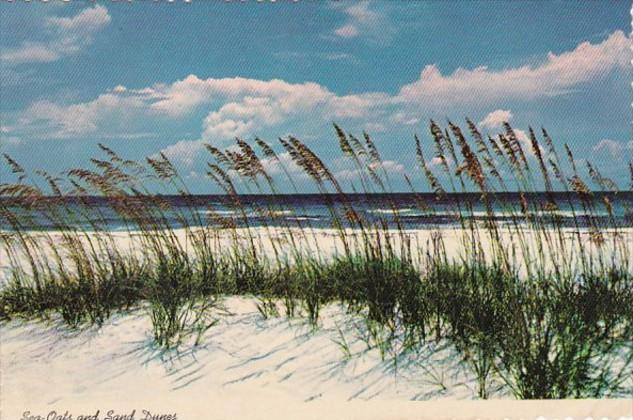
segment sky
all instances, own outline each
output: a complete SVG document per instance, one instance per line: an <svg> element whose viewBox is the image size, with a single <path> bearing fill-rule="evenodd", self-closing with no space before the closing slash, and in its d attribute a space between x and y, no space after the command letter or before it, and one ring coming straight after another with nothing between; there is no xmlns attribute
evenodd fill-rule
<svg viewBox="0 0 633 420"><path fill-rule="evenodd" d="M40 169L55 174L77 166L88 167L90 157L103 157L96 144L104 143L124 157L137 160L163 152L175 163L190 189L198 194L219 192L205 174L210 157L204 148L205 142L220 148L234 147L236 136L250 141L257 136L271 143L286 162L302 191L311 191L310 183L290 163L276 139L290 135L301 139L320 156L348 189L359 177L339 152L333 122L359 137L366 131L377 144L396 190L406 191L405 173L424 191L423 176L415 161L414 134L418 134L429 157L434 153L428 126L431 118L444 126L450 121L464 126L468 116L487 134L499 133L503 121L511 122L523 142L529 127L545 127L559 147L568 142L579 160L588 159L624 188L629 184L628 162L633 159L631 18L630 1L352 1L176 1L172 3L139 1L25 1L0 2L0 152L8 154L30 171ZM281 167L273 162L264 162L284 189ZM0 182L12 179L7 166L0 167Z"/></svg>

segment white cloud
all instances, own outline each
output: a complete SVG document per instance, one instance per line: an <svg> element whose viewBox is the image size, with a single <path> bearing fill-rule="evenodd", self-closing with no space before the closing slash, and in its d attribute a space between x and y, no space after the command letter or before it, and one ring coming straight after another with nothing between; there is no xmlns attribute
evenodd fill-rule
<svg viewBox="0 0 633 420"><path fill-rule="evenodd" d="M26 41L18 48L8 49L0 54L0 60L9 64L16 64L40 62L50 62L55 61L61 57L59 53L53 46Z"/></svg>
<svg viewBox="0 0 633 420"><path fill-rule="evenodd" d="M335 177L337 181L341 182L342 181L352 181L359 180L361 179L359 170L353 170L343 169L345 170L341 170L334 173L334 177Z"/></svg>
<svg viewBox="0 0 633 420"><path fill-rule="evenodd" d="M364 0L355 2L350 5L342 9L347 18L344 24L333 30L334 37L347 39L363 37L373 43L381 45L385 45L390 43L396 31L394 24L383 14L371 9L369 1Z"/></svg>
<svg viewBox="0 0 633 420"><path fill-rule="evenodd" d="M347 24L336 29L334 32L337 36L345 38L352 38L358 36L359 32L358 28L354 25L350 24Z"/></svg>
<svg viewBox="0 0 633 420"><path fill-rule="evenodd" d="M512 120L513 116L512 112L509 110L498 109L488 114L478 125L483 128L493 129L497 129L501 127L504 122L509 122Z"/></svg>
<svg viewBox="0 0 633 420"><path fill-rule="evenodd" d="M111 18L106 8L100 5L96 5L92 8L86 8L73 17L47 17L43 30L47 31L47 40L42 42L24 41L20 46L13 48L6 48L0 54L0 60L9 65L13 65L29 63L40 63L56 61L65 56L76 54L93 42L93 36L110 23Z"/></svg>
<svg viewBox="0 0 633 420"><path fill-rule="evenodd" d="M374 164L372 165L373 169L377 169L381 166L388 174L399 174L404 173L405 170L404 165L396 161L390 160L386 160L379 164Z"/></svg>
<svg viewBox="0 0 633 420"><path fill-rule="evenodd" d="M293 84L277 79L267 81L243 78L201 79L193 74L170 85L157 85L151 88L142 90L126 90L127 94L137 94L149 103L149 108L155 112L177 118L185 116L202 106L211 106L218 103L219 107L209 112L203 122L201 140L216 142L254 134L263 128L276 126L286 122L290 119L304 116L321 121L331 119L363 118L380 111L380 107L391 102L392 98L383 93L366 93L338 96L319 84L310 82Z"/></svg>
<svg viewBox="0 0 633 420"><path fill-rule="evenodd" d="M532 143L528 135L524 130L513 128L516 136L524 151L528 157L535 157L535 155ZM539 148L542 154L545 154L545 151L542 146L541 147L539 143Z"/></svg>
<svg viewBox="0 0 633 420"><path fill-rule="evenodd" d="M432 168L438 168L443 166L443 162L441 158L436 156L434 156L428 163L429 167ZM445 160L447 164L451 165L453 164L453 160L449 157L445 157Z"/></svg>
<svg viewBox="0 0 633 420"><path fill-rule="evenodd" d="M278 160L267 158L262 159L261 162L264 168L269 175L274 176L284 174L284 169L293 176L299 176L297 177L307 178L308 176L292 159L288 152L284 152L277 155Z"/></svg>
<svg viewBox="0 0 633 420"><path fill-rule="evenodd" d="M602 139L593 147L593 151L596 152L606 151L615 160L622 160L623 158L627 158L627 156L633 156L633 139L627 143L621 142L609 139Z"/></svg>
<svg viewBox="0 0 633 420"><path fill-rule="evenodd" d="M420 122L419 118L407 113L403 112L397 112L390 117L390 121L395 124L400 125L414 125Z"/></svg>
<svg viewBox="0 0 633 420"><path fill-rule="evenodd" d="M242 136L248 133L257 126L270 126L282 121L283 109L269 97L246 97L239 102L231 102L224 105L217 111L211 112L206 118L204 122L205 127L203 135L203 138L212 138L216 137L227 138Z"/></svg>
<svg viewBox="0 0 633 420"><path fill-rule="evenodd" d="M490 113L478 124L480 128L505 132L502 128L504 122L510 123L513 118L513 113L509 110L498 109ZM526 131L514 127L512 128L527 157L535 157L535 155L530 137ZM542 154L546 151L539 145Z"/></svg>
<svg viewBox="0 0 633 420"><path fill-rule="evenodd" d="M278 79L267 81L253 79L239 78L208 79L203 80L194 75L189 75L184 79L176 82L169 86L159 85L152 88L152 96L159 99L150 106L155 110L173 116L181 116L190 112L200 105L220 100L237 100L245 98L267 97L276 102L279 108L287 111L298 106L313 105L334 95L328 90L315 83L292 84Z"/></svg>
<svg viewBox="0 0 633 420"><path fill-rule="evenodd" d="M73 17L51 17L47 18L47 23L61 32L66 34L70 33L75 34L80 34L89 35L101 29L105 26L110 23L111 19L106 8L100 5L95 5L95 7L85 9Z"/></svg>
<svg viewBox="0 0 633 420"><path fill-rule="evenodd" d="M90 134L110 128L112 120L116 118L118 124L125 124L131 117L130 112L134 110L141 111L144 106L143 101L136 97L125 97L109 93L105 93L90 102L67 105L61 105L45 100L37 101L24 111L18 121L22 131L27 131L36 136L51 138L67 138Z"/></svg>
<svg viewBox="0 0 633 420"><path fill-rule="evenodd" d="M183 166L189 168L194 164L196 158L206 153L204 146L204 142L197 140L182 140L161 150L170 159L179 166Z"/></svg>
<svg viewBox="0 0 633 420"><path fill-rule="evenodd" d="M448 76L443 75L436 65L427 65L423 70L418 80L401 88L399 97L402 102L419 104L423 103L437 106L446 105L491 103L516 99L528 100L540 97L564 94L577 85L603 77L615 68L626 68L631 58L631 40L621 31L616 31L601 43L595 44L584 42L578 45L574 50L556 55L551 52L543 63L533 66L526 66L495 71L491 70L486 67L479 67L471 70L460 68Z"/></svg>
<svg viewBox="0 0 633 420"><path fill-rule="evenodd" d="M13 135L13 128L9 126L4 125L0 125L0 146L7 145L16 145L22 142L21 138Z"/></svg>
<svg viewBox="0 0 633 420"><path fill-rule="evenodd" d="M393 103L393 98L384 93L363 93L359 94L342 96L331 96L328 105L327 114L335 118L359 118L371 116L375 112L381 113L384 106L389 105Z"/></svg>
<svg viewBox="0 0 633 420"><path fill-rule="evenodd" d="M384 132L388 129L387 128L384 124L374 122L370 122L363 125L363 130L369 133L377 133Z"/></svg>

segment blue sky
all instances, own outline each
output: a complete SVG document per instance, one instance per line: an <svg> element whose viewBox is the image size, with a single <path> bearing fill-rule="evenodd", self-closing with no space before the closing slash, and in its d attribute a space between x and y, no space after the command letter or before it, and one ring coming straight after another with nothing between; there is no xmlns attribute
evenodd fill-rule
<svg viewBox="0 0 633 420"><path fill-rule="evenodd" d="M204 175L207 156L202 143L229 148L236 136L251 139L256 135L273 143L278 137L293 133L320 154L344 182L353 182L355 173L338 155L332 121L358 136L366 129L379 146L397 189L406 190L401 174L421 179L413 157L413 135L417 132L431 155L428 121L431 117L444 124L449 119L462 124L467 115L487 132L496 133L502 120L509 120L523 135L529 126L546 127L559 145L569 142L579 158L590 158L604 173L625 186L628 179L627 162L632 158L631 97L630 1L460 1L351 1L245 2L201 1L165 3L92 1L34 2L0 3L0 83L2 87L0 148L30 169L44 169L53 173L88 163L89 158L98 154L97 142L105 143L127 158L139 159L163 151L177 164L194 192L217 192ZM0 178L10 178L4 166ZM280 170L271 164L271 173Z"/></svg>

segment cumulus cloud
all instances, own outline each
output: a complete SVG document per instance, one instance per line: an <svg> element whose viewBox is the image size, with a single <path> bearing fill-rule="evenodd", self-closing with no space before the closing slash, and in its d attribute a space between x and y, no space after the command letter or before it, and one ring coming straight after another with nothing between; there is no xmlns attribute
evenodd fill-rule
<svg viewBox="0 0 633 420"><path fill-rule="evenodd" d="M498 109L488 114L478 125L482 128L504 132L502 128L504 122L510 123L513 118L513 113L509 110ZM513 127L513 130L524 151L528 157L534 157L535 155L531 139L526 131ZM539 145L541 153L545 154L545 150Z"/></svg>
<svg viewBox="0 0 633 420"><path fill-rule="evenodd" d="M609 139L602 139L593 147L593 151L596 152L606 151L614 160L621 160L629 156L633 156L633 139L627 143L621 142Z"/></svg>
<svg viewBox="0 0 633 420"><path fill-rule="evenodd" d="M61 33L66 35L70 33L74 35L90 35L101 29L106 25L110 23L111 19L107 10L104 6L99 5L95 5L95 7L85 9L73 17L51 17L47 18L47 24L59 30Z"/></svg>
<svg viewBox="0 0 633 420"><path fill-rule="evenodd" d="M402 112L397 112L390 117L390 121L394 124L399 125L406 125L408 126L417 124L420 122L419 118L408 113Z"/></svg>
<svg viewBox="0 0 633 420"><path fill-rule="evenodd" d="M94 35L110 23L111 18L106 8L100 4L93 7L84 9L76 15L71 17L48 17L43 28L47 33L47 41L25 41L19 46L12 48L6 48L0 54L0 60L9 65L50 62L58 60L63 57L75 54L92 43Z"/></svg>
<svg viewBox="0 0 633 420"><path fill-rule="evenodd" d="M9 126L4 125L0 125L0 146L5 145L16 145L21 143L21 138L13 135L13 128Z"/></svg>
<svg viewBox="0 0 633 420"><path fill-rule="evenodd" d="M143 110L144 102L135 97L124 97L108 93L99 96L91 102L66 105L62 105L46 100L37 101L24 111L18 121L21 129L39 137L58 138L67 138L95 133L106 128L103 122L111 123L113 119L117 118L119 124L124 124L133 110Z"/></svg>
<svg viewBox="0 0 633 420"><path fill-rule="evenodd" d="M501 127L504 122L509 122L512 120L513 116L512 112L509 110L498 109L488 114L478 125L483 128L493 129L497 129Z"/></svg>
<svg viewBox="0 0 633 420"><path fill-rule="evenodd" d="M216 137L227 138L242 136L247 134L257 126L270 126L280 122L284 113L280 106L268 97L246 97L239 102L231 102L224 105L217 111L212 112L205 118L203 138L212 138Z"/></svg>
<svg viewBox="0 0 633 420"><path fill-rule="evenodd" d="M478 127L490 130L503 131L502 127L504 122L510 123L513 118L513 113L509 110L498 109L498 110L493 111L486 115L483 120L478 123ZM513 127L513 130L524 151L528 157L534 157L535 155L532 143L527 132L521 129ZM539 145L541 152L545 154L545 150Z"/></svg>
<svg viewBox="0 0 633 420"><path fill-rule="evenodd" d="M175 118L183 117L202 106L213 106L216 102L221 106L208 113L203 122L202 140L219 140L254 134L258 129L279 125L294 117L309 115L320 120L359 118L367 117L374 112L380 112L380 107L393 101L388 95L383 93L367 93L347 95L337 95L317 83L291 83L276 79L267 81L243 78L201 79L193 74L170 85L158 85L141 90L125 89L124 93L138 95L147 101L149 110Z"/></svg>
<svg viewBox="0 0 633 420"><path fill-rule="evenodd" d="M335 37L339 38L348 39L362 37L373 43L384 45L390 43L395 33L395 25L383 14L371 9L369 1L359 1L341 9L346 16L346 20L344 24L334 29L333 33Z"/></svg>
<svg viewBox="0 0 633 420"><path fill-rule="evenodd" d="M382 113L382 108L393 103L393 98L384 93L363 93L361 94L338 96L332 96L328 102L327 115L336 118L358 118L371 116L373 112L377 111Z"/></svg>
<svg viewBox="0 0 633 420"><path fill-rule="evenodd" d="M513 128L513 130L525 153L529 157L534 157L536 156L533 148L532 143L528 135L524 130ZM540 150L544 155L545 150L539 145Z"/></svg>
<svg viewBox="0 0 633 420"><path fill-rule="evenodd" d="M544 62L533 66L526 66L495 71L484 67L478 67L472 70L461 68L449 75L443 75L438 67L433 64L425 66L418 80L401 88L399 97L401 101L409 103L421 103L437 105L477 104L511 100L528 100L540 97L564 94L578 85L604 76L615 68L626 68L631 59L630 40L622 31L616 31L601 43L593 44L586 42L581 43L572 51L564 52L558 55L550 52Z"/></svg>
<svg viewBox="0 0 633 420"><path fill-rule="evenodd" d="M204 147L204 142L197 140L182 140L161 150L170 159L180 166L191 167L194 163L195 159L205 152Z"/></svg>
<svg viewBox="0 0 633 420"><path fill-rule="evenodd" d="M285 152L278 154L278 159L265 158L260 161L268 174L272 176L284 174L284 169L293 176L296 176L304 178L308 178L308 176L303 169L300 168L293 160L288 152Z"/></svg>
<svg viewBox="0 0 633 420"><path fill-rule="evenodd" d="M267 81L243 78L201 79L194 75L189 75L185 79L177 81L171 85L158 85L146 92L158 100L151 105L154 110L174 116L181 116L190 112L198 106L220 100L240 100L247 97L253 98L265 97L277 102L279 109L287 111L294 107L299 107L316 104L334 95L318 84L309 82L301 84L293 84L277 79Z"/></svg>

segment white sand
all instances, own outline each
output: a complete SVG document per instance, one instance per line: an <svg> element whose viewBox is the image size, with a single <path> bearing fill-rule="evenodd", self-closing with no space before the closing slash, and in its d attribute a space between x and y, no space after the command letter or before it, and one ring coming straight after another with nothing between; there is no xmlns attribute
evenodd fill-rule
<svg viewBox="0 0 633 420"><path fill-rule="evenodd" d="M264 320L257 311L253 299L229 298L226 305L231 314L222 316L219 323L208 332L200 346L183 345L179 350L166 352L155 348L151 342L151 326L144 310L112 317L102 328L74 333L60 326L13 321L1 327L2 391L0 397L3 419L20 419L25 411L44 416L54 410L62 414L67 410L75 415L100 413L102 420L111 408L120 413L137 409L136 418L143 418L143 409L156 413L177 413L179 419L236 418L432 418L514 417L520 413L525 419L543 415L550 419L555 414L569 416L590 415L616 418L633 414L633 403L623 400L544 402L533 403L512 401L502 390L497 396L507 400L465 402L477 393L472 377L459 362L459 357L450 349L438 351L434 345L426 345L419 353L401 357L396 365L388 358L383 362L377 349L369 349L360 337L365 329L334 305L326 309L319 329L315 330L304 321L279 318ZM336 326L340 326L350 345L352 356L348 359L336 341L340 339Z"/></svg>
<svg viewBox="0 0 633 420"><path fill-rule="evenodd" d="M230 315L219 316L219 323L208 331L200 346L182 345L178 351L163 352L152 345L151 326L145 310L113 316L102 328L74 333L57 324L13 321L0 325L0 419L23 419L25 410L45 418L53 410L63 415L67 409L75 420L82 414L94 414L98 409L103 420L110 409L121 415L136 410L135 419L144 419L143 408L155 414L177 413L178 419L289 418L530 418L597 417L633 419L633 400L540 401L514 401L503 388L495 392L495 401L468 401L476 396L476 386L471 375L451 348L437 351L441 344L428 344L417 353L400 357L396 365L389 356L383 361L377 348L369 349L363 338L367 334L361 320L346 314L337 306L328 306L322 314L320 327L315 330L303 320L282 317L265 320L257 310L255 299L231 298L225 302ZM332 253L341 248L332 231L320 231L315 238L323 252ZM443 233L449 256L459 256L461 231L446 229ZM423 248L431 238L430 231L410 231L411 241L417 247ZM117 247L134 251L136 239L123 232L116 235ZM353 354L348 358L340 346L339 327ZM625 239L626 247L633 253L633 231L628 230ZM272 231L279 244L288 239L284 232ZM226 247L230 239L222 237L219 246ZM266 238L262 246L269 250L270 244ZM6 262L0 254L0 263L6 267Z"/></svg>

